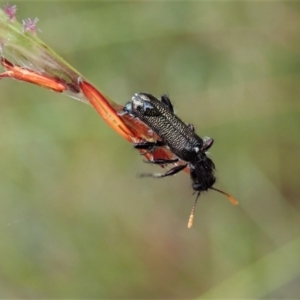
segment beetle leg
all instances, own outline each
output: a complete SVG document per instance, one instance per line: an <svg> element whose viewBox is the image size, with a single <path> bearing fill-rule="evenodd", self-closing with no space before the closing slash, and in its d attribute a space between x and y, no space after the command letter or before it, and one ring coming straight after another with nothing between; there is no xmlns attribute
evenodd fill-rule
<svg viewBox="0 0 300 300"><path fill-rule="evenodd" d="M206 137L208 138L204 138L203 141L203 145L201 150L205 152L211 147L214 141L212 138Z"/></svg>
<svg viewBox="0 0 300 300"><path fill-rule="evenodd" d="M146 151L140 154L143 155L144 155L156 149L154 148L161 147L165 146L165 143L162 141L156 141L154 142L146 142L136 143L133 145L135 149L145 149Z"/></svg>
<svg viewBox="0 0 300 300"><path fill-rule="evenodd" d="M168 96L164 94L164 95L161 96L161 102L165 104L169 109L172 113L174 113L174 109L172 104Z"/></svg>
<svg viewBox="0 0 300 300"><path fill-rule="evenodd" d="M145 163L156 164L162 165L167 164L175 163L179 161L179 159L177 158L175 159L153 159L152 161L144 160Z"/></svg>
<svg viewBox="0 0 300 300"><path fill-rule="evenodd" d="M165 145L165 143L161 141L149 142L146 141L146 142L135 143L133 144L134 148L139 149L151 150L156 147L166 146Z"/></svg>
<svg viewBox="0 0 300 300"><path fill-rule="evenodd" d="M156 173L148 173L140 174L141 177L146 177L161 178L174 175L181 171L182 170L187 167L187 164L183 165L176 166L172 168L165 173L164 174Z"/></svg>
<svg viewBox="0 0 300 300"><path fill-rule="evenodd" d="M194 132L195 132L195 128L194 128L193 124L187 124L188 127Z"/></svg>

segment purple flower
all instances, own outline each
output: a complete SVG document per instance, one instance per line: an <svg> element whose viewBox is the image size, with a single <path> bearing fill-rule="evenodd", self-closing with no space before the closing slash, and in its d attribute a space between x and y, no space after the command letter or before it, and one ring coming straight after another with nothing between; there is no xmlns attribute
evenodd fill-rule
<svg viewBox="0 0 300 300"><path fill-rule="evenodd" d="M33 19L33 20L29 18L22 20L22 23L23 27L22 32L24 32L28 31L34 34L36 34L36 32L38 29L36 25L39 20L38 18Z"/></svg>
<svg viewBox="0 0 300 300"><path fill-rule="evenodd" d="M12 5L6 4L3 9L6 14L8 17L10 21L15 21L16 19L16 15L17 7L16 5Z"/></svg>

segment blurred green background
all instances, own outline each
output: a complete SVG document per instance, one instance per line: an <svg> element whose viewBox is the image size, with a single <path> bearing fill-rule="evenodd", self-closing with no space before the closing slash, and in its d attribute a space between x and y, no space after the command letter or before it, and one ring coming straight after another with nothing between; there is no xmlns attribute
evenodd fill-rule
<svg viewBox="0 0 300 300"><path fill-rule="evenodd" d="M146 91L158 96L166 92L173 101L178 114L184 121L194 124L199 135L216 139L210 153L217 167L217 187L229 192L239 200L239 206L233 206L221 195L212 191L201 196L197 209L194 227L188 231L186 225L194 198L189 177L184 174L159 180L139 179L136 175L141 172L160 171L159 167L143 164L142 158L131 146L108 127L91 107L35 86L6 79L0 82L1 99L0 108L0 298L120 298L137 299L298 298L300 294L300 206L299 202L300 102L300 5L296 2L92 2L36 2L18 1L18 20L29 17L40 19L38 36L61 55L87 78L118 103L126 103L135 92Z"/></svg>

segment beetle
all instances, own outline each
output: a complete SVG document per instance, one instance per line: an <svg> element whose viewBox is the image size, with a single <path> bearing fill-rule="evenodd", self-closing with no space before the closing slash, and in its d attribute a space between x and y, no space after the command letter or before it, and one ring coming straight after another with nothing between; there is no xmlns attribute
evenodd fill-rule
<svg viewBox="0 0 300 300"><path fill-rule="evenodd" d="M216 181L215 174L215 165L211 159L207 156L207 151L213 144L214 140L208 137L203 139L196 134L194 126L190 124L186 124L174 113L174 109L172 103L167 95L162 95L160 100L148 93L136 93L124 107L123 112L128 114L146 124L160 139L153 142L146 141L133 144L136 149L144 149L151 152L158 147L168 147L176 157L175 159L153 159L150 163L159 164L157 165L176 164L164 174L152 173L142 174L141 177L148 177L161 178L174 175L179 172L188 167L190 171L190 175L192 182L192 187L195 193L197 194L188 223L189 228L192 226L196 204L201 192L212 189L226 195L233 204L237 204L235 199L227 193L213 187ZM179 162L183 163L175 165Z"/></svg>

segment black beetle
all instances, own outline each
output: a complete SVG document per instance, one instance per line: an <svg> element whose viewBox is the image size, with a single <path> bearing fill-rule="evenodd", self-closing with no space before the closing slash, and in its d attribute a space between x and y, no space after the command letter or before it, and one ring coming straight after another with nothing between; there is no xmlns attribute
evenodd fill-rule
<svg viewBox="0 0 300 300"><path fill-rule="evenodd" d="M214 173L215 171L215 166L212 160L208 157L206 152L212 145L214 140L211 138L202 139L195 133L194 126L190 124L185 124L174 112L173 106L169 98L165 95L161 96L161 100L159 100L152 95L147 93L136 93L128 103L124 106L123 111L138 119L144 123L154 132L160 137L161 141L136 143L134 147L138 149L144 149L147 151L151 151L158 147L168 147L175 156L176 154L177 159L168 160L164 159L156 159L149 162L161 165L175 163L180 160L186 162L183 164L176 165L164 174L142 174L143 177L147 176L158 178L174 175L189 166L192 182L192 186L197 195L190 217L188 225L189 229L192 225L196 204L201 192L210 189L215 190L226 195L232 203L237 204L236 200L228 194L213 187L216 180Z"/></svg>

